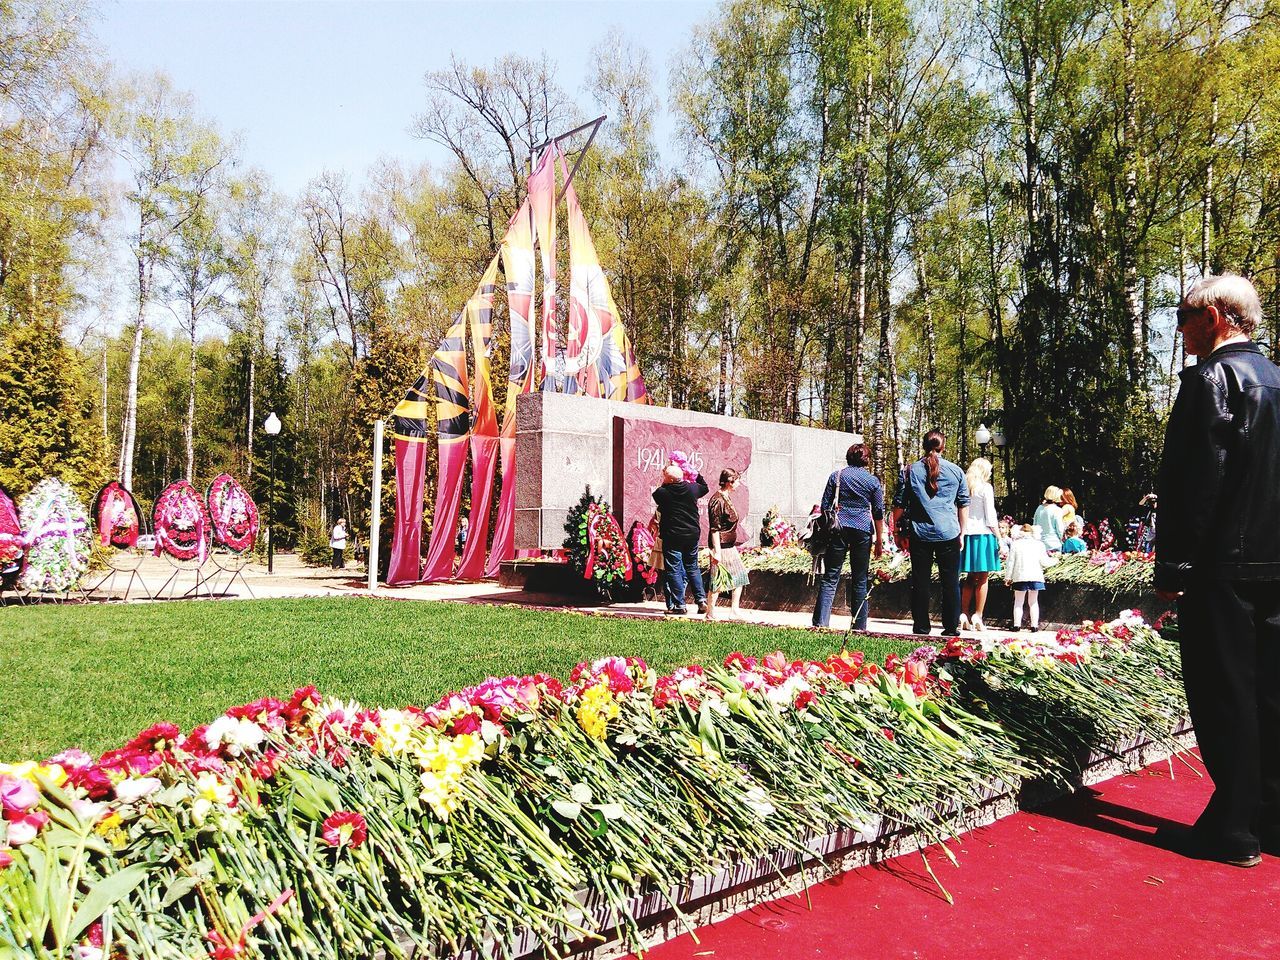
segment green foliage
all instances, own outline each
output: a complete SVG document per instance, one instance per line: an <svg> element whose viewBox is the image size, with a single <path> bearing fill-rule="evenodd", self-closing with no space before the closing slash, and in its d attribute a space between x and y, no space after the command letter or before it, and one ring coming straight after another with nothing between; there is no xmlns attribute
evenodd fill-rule
<svg viewBox="0 0 1280 960"><path fill-rule="evenodd" d="M101 425L95 421L93 404L81 373L79 359L52 327L42 323L12 322L0 327L0 449L6 453L0 463L0 483L18 497L45 477L56 477L68 483L83 501L87 501L108 478L108 469L104 461Z"/></svg>

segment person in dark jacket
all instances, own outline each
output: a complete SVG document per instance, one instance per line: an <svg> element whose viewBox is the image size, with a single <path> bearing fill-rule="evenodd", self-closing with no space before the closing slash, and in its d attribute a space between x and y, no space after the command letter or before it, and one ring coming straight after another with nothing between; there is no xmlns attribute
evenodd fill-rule
<svg viewBox="0 0 1280 960"><path fill-rule="evenodd" d="M660 515L659 528L663 552L666 611L668 615L684 615L688 612L685 603L687 581L691 581L698 612L705 615L707 609L705 588L699 567L700 515L698 500L707 495L709 489L700 472L693 481L686 481L682 470L677 464L670 464L664 469L663 482L652 494Z"/></svg>
<svg viewBox="0 0 1280 960"><path fill-rule="evenodd" d="M1177 311L1178 327L1198 363L1183 370L1178 395L1167 425L1158 486L1161 520L1156 532L1154 586L1163 599L1176 599L1184 685L1201 755L1216 789L1194 826L1158 830L1157 841L1187 855L1248 867L1260 863L1260 851L1280 856L1280 606L1280 371L1250 338L1263 318L1259 297L1248 279L1226 275L1205 277L1190 287Z"/></svg>

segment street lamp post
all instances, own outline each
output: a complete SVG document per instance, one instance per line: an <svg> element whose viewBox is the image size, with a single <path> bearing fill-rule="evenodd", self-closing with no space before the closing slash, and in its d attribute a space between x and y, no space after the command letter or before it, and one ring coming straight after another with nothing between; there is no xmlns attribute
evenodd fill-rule
<svg viewBox="0 0 1280 960"><path fill-rule="evenodd" d="M276 438L281 429L281 422L275 413L271 412L265 421L263 428L265 432L271 439L270 468L270 485L268 501L268 574L273 573L274 527L275 470Z"/></svg>

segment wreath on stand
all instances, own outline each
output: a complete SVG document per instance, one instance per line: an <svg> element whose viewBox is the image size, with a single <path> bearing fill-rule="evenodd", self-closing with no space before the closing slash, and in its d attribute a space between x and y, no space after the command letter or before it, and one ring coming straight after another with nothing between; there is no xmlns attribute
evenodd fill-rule
<svg viewBox="0 0 1280 960"><path fill-rule="evenodd" d="M628 539L635 573L646 585L653 586L658 580L659 571L649 563L657 540L649 526L636 519L632 525Z"/></svg>
<svg viewBox="0 0 1280 960"><path fill-rule="evenodd" d="M571 565L582 577L592 583L601 596L609 600L619 599L632 591L634 570L626 539L607 502L591 494L588 486L581 499L569 513L565 526L567 536L564 544Z"/></svg>
<svg viewBox="0 0 1280 960"><path fill-rule="evenodd" d="M153 514L153 525L156 539L154 555L159 556L162 552L177 560L188 561L196 559L202 564L207 556L209 520L204 501L188 481L174 481L164 489L155 503Z"/></svg>
<svg viewBox="0 0 1280 960"><path fill-rule="evenodd" d="M24 552L24 538L17 508L12 498L4 488L0 486L0 574L20 563Z"/></svg>
<svg viewBox="0 0 1280 960"><path fill-rule="evenodd" d="M88 513L83 505L66 483L55 478L45 478L23 498L20 507L21 524L27 535L26 564L20 576L20 585L28 590L55 593L67 593L77 585L88 569L92 543Z"/></svg>
<svg viewBox="0 0 1280 960"><path fill-rule="evenodd" d="M118 549L128 549L136 547L140 531L141 512L133 494L117 481L112 481L101 488L95 499L94 517L98 533L97 537L102 546Z"/></svg>
<svg viewBox="0 0 1280 960"><path fill-rule="evenodd" d="M259 518L256 505L244 487L228 474L223 473L214 478L207 491L207 504L212 523L215 543L226 546L232 553L241 554L251 549L255 543L259 527Z"/></svg>

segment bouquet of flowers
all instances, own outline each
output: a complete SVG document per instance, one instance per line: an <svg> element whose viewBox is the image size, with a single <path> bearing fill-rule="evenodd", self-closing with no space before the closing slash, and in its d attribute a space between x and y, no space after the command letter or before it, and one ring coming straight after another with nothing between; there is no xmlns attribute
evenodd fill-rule
<svg viewBox="0 0 1280 960"><path fill-rule="evenodd" d="M21 525L26 534L26 560L19 582L25 589L61 593L71 590L88 570L92 542L87 511L67 484L55 478L45 478L23 498L20 505Z"/></svg>
<svg viewBox="0 0 1280 960"><path fill-rule="evenodd" d="M170 484L162 491L153 508L153 523L156 539L154 553L157 557L163 552L178 560L185 561L196 559L202 564L207 556L209 520L203 500L189 482L182 480Z"/></svg>
<svg viewBox="0 0 1280 960"><path fill-rule="evenodd" d="M633 564L627 541L608 503L592 495L588 486L579 502L569 513L565 526L567 536L564 545L574 569L587 580L593 583L602 596L612 598L624 591L633 577Z"/></svg>
<svg viewBox="0 0 1280 960"><path fill-rule="evenodd" d="M763 518L760 536L760 546L765 547L790 548L799 546L799 539L798 534L794 526L779 516L777 507L772 505Z"/></svg>
<svg viewBox="0 0 1280 960"><path fill-rule="evenodd" d="M234 553L242 553L251 549L256 539L259 523L258 513L255 503L245 488L229 475L224 473L219 475L211 482L207 492L208 511L212 522L214 542L224 545Z"/></svg>
<svg viewBox="0 0 1280 960"><path fill-rule="evenodd" d="M16 505L6 490L0 486L0 571L5 569L21 561L25 548L25 541Z"/></svg>
<svg viewBox="0 0 1280 960"><path fill-rule="evenodd" d="M122 549L135 548L139 536L141 512L133 495L117 481L112 481L100 489L95 499L94 516L98 533L98 540L102 545Z"/></svg>
<svg viewBox="0 0 1280 960"><path fill-rule="evenodd" d="M631 552L631 558L636 575L646 584L651 585L656 584L659 571L650 565L650 560L656 540L648 525L637 520L633 522L628 540Z"/></svg>

